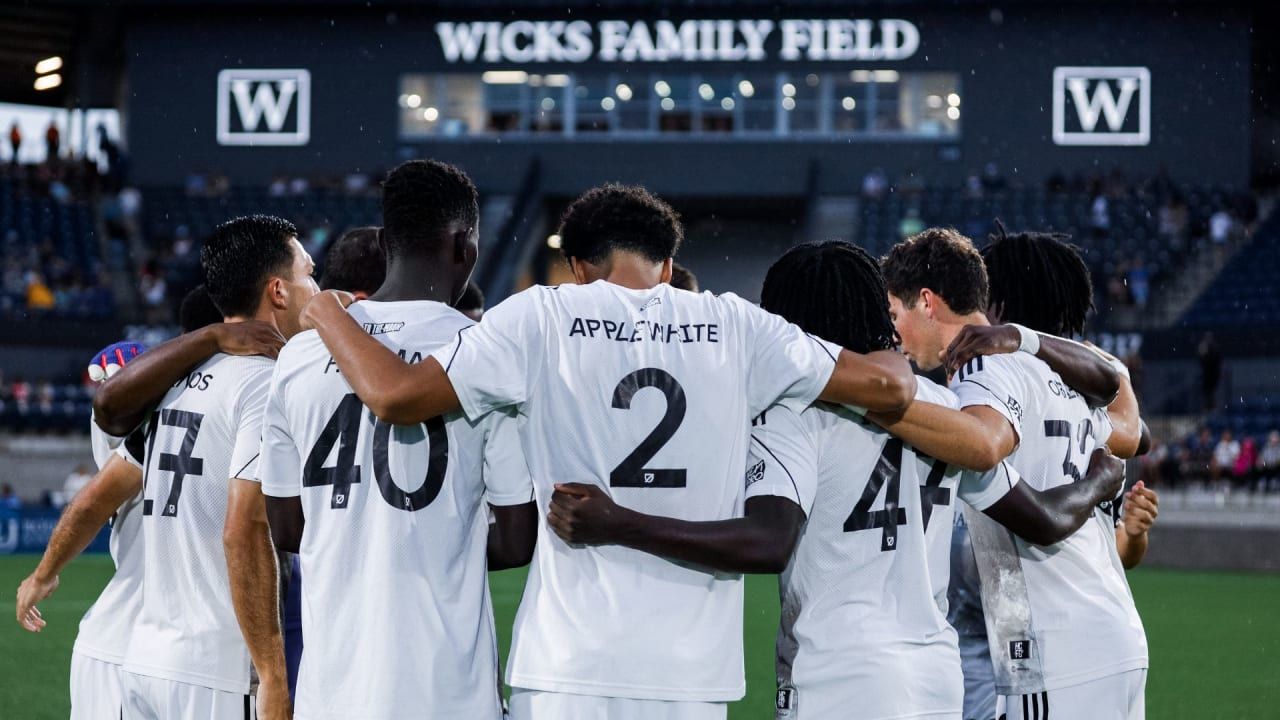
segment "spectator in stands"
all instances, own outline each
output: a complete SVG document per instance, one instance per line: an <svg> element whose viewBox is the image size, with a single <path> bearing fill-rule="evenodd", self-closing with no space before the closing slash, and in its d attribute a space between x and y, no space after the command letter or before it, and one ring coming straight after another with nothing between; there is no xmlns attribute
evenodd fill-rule
<svg viewBox="0 0 1280 720"><path fill-rule="evenodd" d="M1232 469L1231 474L1235 485L1241 487L1247 487L1253 478L1255 465L1258 458L1256 442L1253 437L1246 437L1240 444L1240 452Z"/></svg>
<svg viewBox="0 0 1280 720"><path fill-rule="evenodd" d="M1212 332L1206 332L1200 341L1197 351L1201 374L1201 383L1203 408L1206 412L1215 409L1218 386L1221 380L1222 364L1222 358Z"/></svg>
<svg viewBox="0 0 1280 720"><path fill-rule="evenodd" d="M1229 477L1241 452L1241 447L1239 441L1235 440L1230 430L1224 430L1218 442L1213 451L1210 467L1210 478L1215 481L1221 480Z"/></svg>
<svg viewBox="0 0 1280 720"><path fill-rule="evenodd" d="M22 135L19 123L15 120L12 124L9 133L9 140L12 150L11 162L16 166L19 161L19 152L22 140Z"/></svg>
<svg viewBox="0 0 1280 720"><path fill-rule="evenodd" d="M62 500L64 504L68 503L91 481L93 474L87 465L83 464L79 465L69 474L64 483L63 496Z"/></svg>
<svg viewBox="0 0 1280 720"><path fill-rule="evenodd" d="M1211 215L1209 223L1210 227L1210 238L1215 247L1222 247L1230 240L1234 230L1235 222L1229 210L1225 208L1221 208Z"/></svg>
<svg viewBox="0 0 1280 720"><path fill-rule="evenodd" d="M21 499L17 497L11 484L4 483L0 485L0 509L17 510L22 507Z"/></svg>
<svg viewBox="0 0 1280 720"><path fill-rule="evenodd" d="M1000 170L997 163L990 161L984 167L981 182L983 188L986 193L996 193L1004 190L1007 186L1007 182Z"/></svg>
<svg viewBox="0 0 1280 720"><path fill-rule="evenodd" d="M1260 489L1270 489L1274 490L1280 488L1280 430L1272 430L1268 436L1268 440L1259 454L1256 465Z"/></svg>
<svg viewBox="0 0 1280 720"><path fill-rule="evenodd" d="M1180 198L1174 197L1162 204L1158 211L1158 235L1167 242L1172 249L1179 250L1184 247L1186 232L1188 224L1188 210L1186 205Z"/></svg>
<svg viewBox="0 0 1280 720"><path fill-rule="evenodd" d="M1091 205L1090 216L1090 227L1095 238L1104 238L1109 235L1110 229L1109 201L1105 194L1099 193L1094 197Z"/></svg>
<svg viewBox="0 0 1280 720"><path fill-rule="evenodd" d="M56 305L56 297L40 272L32 271L27 274L25 293L27 308L33 310L52 310Z"/></svg>
<svg viewBox="0 0 1280 720"><path fill-rule="evenodd" d="M1198 436L1188 439L1185 450L1180 454L1181 470L1180 475L1190 480L1202 482L1209 480L1210 468L1213 461L1214 443L1210 430L1206 427L1200 430Z"/></svg>
<svg viewBox="0 0 1280 720"><path fill-rule="evenodd" d="M914 207L909 207L899 224L899 239L905 239L921 232L925 229L925 224L920 217L918 208Z"/></svg>
<svg viewBox="0 0 1280 720"><path fill-rule="evenodd" d="M46 150L46 162L53 162L59 159L60 155L60 132L55 122L51 120L45 134Z"/></svg>
<svg viewBox="0 0 1280 720"><path fill-rule="evenodd" d="M1149 298L1149 275L1141 256L1134 259L1126 274L1126 281L1130 296L1137 307L1145 308Z"/></svg>

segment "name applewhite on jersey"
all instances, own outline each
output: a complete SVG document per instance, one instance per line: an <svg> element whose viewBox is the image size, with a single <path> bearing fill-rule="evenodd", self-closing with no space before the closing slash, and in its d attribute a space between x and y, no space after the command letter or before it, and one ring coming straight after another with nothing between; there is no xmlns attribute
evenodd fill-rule
<svg viewBox="0 0 1280 720"><path fill-rule="evenodd" d="M671 343L695 343L700 342L719 343L720 329L718 323L674 324L655 322L646 320L620 321L575 317L568 333L569 338L577 336L623 343L633 343L645 341Z"/></svg>

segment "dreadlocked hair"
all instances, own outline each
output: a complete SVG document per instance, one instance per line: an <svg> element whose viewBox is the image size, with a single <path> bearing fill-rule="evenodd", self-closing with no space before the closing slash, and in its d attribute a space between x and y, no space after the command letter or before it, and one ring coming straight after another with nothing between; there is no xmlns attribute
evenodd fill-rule
<svg viewBox="0 0 1280 720"><path fill-rule="evenodd" d="M862 353L893 348L898 342L890 316L886 288L877 262L864 249L843 241L822 241L802 244L790 249L770 267L763 284L761 302L763 308L797 325L805 331L856 352Z"/></svg>
<svg viewBox="0 0 1280 720"><path fill-rule="evenodd" d="M981 250L990 283L990 306L1002 322L1020 324L1038 332L1060 336L1082 335L1088 313L1094 308L1093 291L1090 274L1078 247L1069 242L1071 236L1061 233L1021 232L1009 234L997 220L997 232L990 236L988 245Z"/></svg>

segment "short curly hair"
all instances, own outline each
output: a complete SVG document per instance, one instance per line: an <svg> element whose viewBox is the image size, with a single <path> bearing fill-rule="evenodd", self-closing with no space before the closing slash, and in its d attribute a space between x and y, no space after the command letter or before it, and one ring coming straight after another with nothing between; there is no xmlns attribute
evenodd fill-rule
<svg viewBox="0 0 1280 720"><path fill-rule="evenodd" d="M417 252L441 240L441 234L451 222L457 221L469 227L475 228L479 222L478 191L468 176L455 166L435 160L410 160L390 171L383 183L382 203L384 234L387 253L394 257L406 251Z"/></svg>
<svg viewBox="0 0 1280 720"><path fill-rule="evenodd" d="M360 227L349 230L330 246L327 252L320 284L322 290L334 289L349 292L360 292L370 296L384 283L386 268L386 258L378 239L379 227Z"/></svg>
<svg viewBox="0 0 1280 720"><path fill-rule="evenodd" d="M617 184L608 184L589 190L573 202L562 215L558 231L561 241L561 250L566 259L574 258L595 264L603 261L615 250L635 253L654 263L660 263L675 256L683 239L683 228L676 212L665 202L642 187Z"/></svg>
<svg viewBox="0 0 1280 720"><path fill-rule="evenodd" d="M293 249L289 242L298 236L297 228L287 220L270 215L248 215L220 224L202 246L201 263L205 273L205 288L224 317L242 317L252 315L257 309L262 293L271 277L287 275L294 260Z"/></svg>
<svg viewBox="0 0 1280 720"><path fill-rule="evenodd" d="M960 315L986 311L988 306L989 286L986 268L981 255L971 240L952 228L929 228L895 245L882 260L881 265L887 291L909 307L913 307L920 291L926 287L942 298L953 311Z"/></svg>

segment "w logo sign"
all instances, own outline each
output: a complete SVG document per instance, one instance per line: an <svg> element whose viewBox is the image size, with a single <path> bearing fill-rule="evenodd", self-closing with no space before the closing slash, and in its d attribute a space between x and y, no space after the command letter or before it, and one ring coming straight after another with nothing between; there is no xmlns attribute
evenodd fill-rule
<svg viewBox="0 0 1280 720"><path fill-rule="evenodd" d="M310 127L310 71L299 69L264 70L229 70L220 71L218 77L217 114L217 140L220 145L278 146L295 146L308 144Z"/></svg>
<svg viewBox="0 0 1280 720"><path fill-rule="evenodd" d="M1148 145L1150 141L1150 73L1146 67L1057 67L1054 72L1054 97L1053 138L1056 145Z"/></svg>

